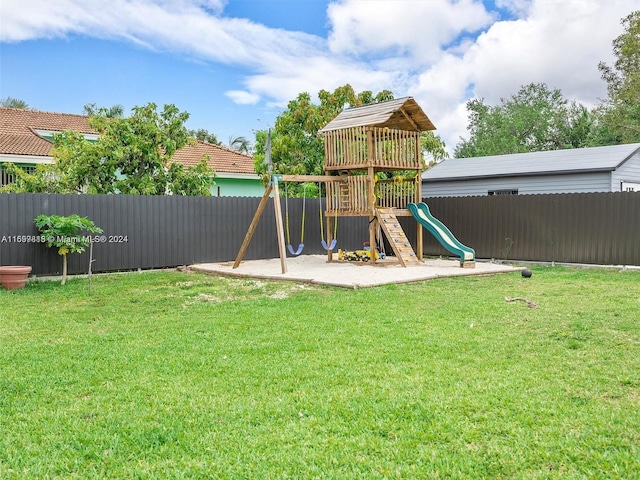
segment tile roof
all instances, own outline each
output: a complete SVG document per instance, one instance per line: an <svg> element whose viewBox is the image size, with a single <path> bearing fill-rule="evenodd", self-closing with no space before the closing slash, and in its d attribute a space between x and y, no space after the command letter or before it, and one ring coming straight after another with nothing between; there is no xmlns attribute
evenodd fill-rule
<svg viewBox="0 0 640 480"><path fill-rule="evenodd" d="M468 158L454 158L445 160L423 173L422 177L425 182L442 181L458 179L466 179L531 175L548 175L584 172L614 171L633 155L640 151L640 143L575 149L569 149Z"/></svg>
<svg viewBox="0 0 640 480"><path fill-rule="evenodd" d="M45 130L54 131L73 130L83 133L98 134L88 126L88 117L81 115L56 113L33 110L0 107L0 154L40 156L48 156L53 144L37 134L35 130ZM208 163L217 173L255 174L253 161L252 157L230 149L209 143L199 141L193 146L186 146L174 154L173 161L189 166L196 165L202 158L204 154L209 155L210 159Z"/></svg>
<svg viewBox="0 0 640 480"><path fill-rule="evenodd" d="M0 154L7 154L48 156L53 144L37 134L36 129L56 131L73 130L83 133L97 133L88 126L88 117L80 115L46 112L34 110L0 107Z"/></svg>
<svg viewBox="0 0 640 480"><path fill-rule="evenodd" d="M174 154L172 161L188 166L195 166L201 161L204 154L210 157L208 164L217 173L232 173L255 174L253 157L225 147L201 141L198 141L196 145L187 145Z"/></svg>

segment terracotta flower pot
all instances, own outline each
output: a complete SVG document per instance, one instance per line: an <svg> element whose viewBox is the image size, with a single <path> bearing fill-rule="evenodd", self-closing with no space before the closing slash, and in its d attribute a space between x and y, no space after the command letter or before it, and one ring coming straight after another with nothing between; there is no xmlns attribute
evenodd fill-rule
<svg viewBox="0 0 640 480"><path fill-rule="evenodd" d="M7 290L19 289L25 286L32 268L31 266L0 266L0 284Z"/></svg>

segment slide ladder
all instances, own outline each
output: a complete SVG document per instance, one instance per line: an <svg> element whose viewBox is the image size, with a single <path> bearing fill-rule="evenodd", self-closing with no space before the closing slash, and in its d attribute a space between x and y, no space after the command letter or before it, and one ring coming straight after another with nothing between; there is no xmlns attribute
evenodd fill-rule
<svg viewBox="0 0 640 480"><path fill-rule="evenodd" d="M399 260L402 266L413 265L419 265L423 264L418 259L397 218L392 209L378 208L376 211L376 215L383 232L384 232L396 256Z"/></svg>
<svg viewBox="0 0 640 480"><path fill-rule="evenodd" d="M447 227L439 220L432 216L428 207L424 202L418 204L408 203L407 207L416 220L430 232L438 241L442 246L450 252L460 257L460 263L462 267L471 268L475 268L475 251L459 242Z"/></svg>

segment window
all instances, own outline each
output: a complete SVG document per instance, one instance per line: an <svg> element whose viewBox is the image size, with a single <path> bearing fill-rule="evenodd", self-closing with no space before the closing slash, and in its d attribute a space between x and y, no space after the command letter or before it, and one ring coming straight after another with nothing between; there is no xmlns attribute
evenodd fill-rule
<svg viewBox="0 0 640 480"><path fill-rule="evenodd" d="M0 166L0 186L3 186L13 182L13 175L11 175L7 172L3 166Z"/></svg>
<svg viewBox="0 0 640 480"><path fill-rule="evenodd" d="M14 176L8 173L4 166L0 165L0 187L14 182ZM35 173L36 167L32 165L16 165L23 169L27 174L31 174Z"/></svg>
<svg viewBox="0 0 640 480"><path fill-rule="evenodd" d="M621 182L621 191L624 192L636 192L640 191L640 183L630 182Z"/></svg>
<svg viewBox="0 0 640 480"><path fill-rule="evenodd" d="M488 193L489 196L498 195L518 195L518 189L501 189L499 190L489 190Z"/></svg>

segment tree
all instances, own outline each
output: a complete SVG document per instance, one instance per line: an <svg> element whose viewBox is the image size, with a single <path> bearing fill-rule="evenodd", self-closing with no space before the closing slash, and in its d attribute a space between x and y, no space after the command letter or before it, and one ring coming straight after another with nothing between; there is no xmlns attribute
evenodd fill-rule
<svg viewBox="0 0 640 480"><path fill-rule="evenodd" d="M200 129L196 130L188 130L189 135L197 140L216 145L221 145L221 143L214 134L210 133L205 129Z"/></svg>
<svg viewBox="0 0 640 480"><path fill-rule="evenodd" d="M3 167L10 176L14 177L12 182L0 187L0 193L69 193L63 189L56 172L56 165L48 164L37 164L34 172L30 173L10 162L3 164Z"/></svg>
<svg viewBox="0 0 640 480"><path fill-rule="evenodd" d="M5 107L21 109L28 109L29 107L27 103L25 101L8 96L0 101L0 106Z"/></svg>
<svg viewBox="0 0 640 480"><path fill-rule="evenodd" d="M347 84L331 92L322 89L318 94L320 104L313 104L310 94L306 92L299 94L297 98L289 102L286 110L278 116L272 133L271 144L272 159L274 172L290 174L304 174L315 175L323 173L324 150L322 138L318 136L318 131L343 110L347 106L358 106L393 99L393 94L389 90L384 90L375 95L370 91L366 91L356 94L351 86ZM267 132L263 130L256 133L255 150L254 159L257 172L263 173L267 170L264 163Z"/></svg>
<svg viewBox="0 0 640 480"><path fill-rule="evenodd" d="M51 215L49 216L41 214L37 216L34 222L44 240L47 247L54 247L58 248L58 254L63 257L63 268L61 285L65 285L67 276L67 253L82 253L91 242L90 236L81 234L87 232L98 233L102 233L102 229L98 227L90 220L86 217L81 217L76 214L68 216Z"/></svg>
<svg viewBox="0 0 640 480"><path fill-rule="evenodd" d="M423 153L423 157L429 159L426 163L426 167L429 168L449 156L448 152L446 150L446 144L441 138L432 131L421 132L420 142Z"/></svg>
<svg viewBox="0 0 640 480"><path fill-rule="evenodd" d="M470 134L469 139L462 139L456 146L454 151L455 157L470 157L582 147L588 145L591 128L594 121L594 114L580 104L564 99L559 89L549 90L546 84L532 84L523 87L509 99L501 99L500 105L494 106L487 105L483 99L472 99L466 104L469 115L469 124L467 128Z"/></svg>
<svg viewBox="0 0 640 480"><path fill-rule="evenodd" d="M599 134L613 143L631 143L640 142L640 11L635 11L621 21L625 31L613 41L613 51L616 61L612 67L601 61L598 66L603 79L607 83L608 93L608 98L601 110L602 115Z"/></svg>
<svg viewBox="0 0 640 480"><path fill-rule="evenodd" d="M236 137L229 137L229 148L243 153L248 154L251 146L249 141L243 136Z"/></svg>
<svg viewBox="0 0 640 480"><path fill-rule="evenodd" d="M124 107L119 104L114 105L108 108L104 107L97 107L95 103L84 105L83 109L83 113L88 116L94 117L95 116L103 116L109 118L122 118L124 114Z"/></svg>
<svg viewBox="0 0 640 480"><path fill-rule="evenodd" d="M203 195L210 194L209 188L204 189L202 185L213 186L215 173L205 163L185 169L170 162L174 153L188 143L190 138L184 125L189 113L179 111L174 105L165 105L162 111L158 113L156 104L150 103L144 107L133 107L133 114L127 118L110 117L106 109L98 109L89 120L90 126L101 134L96 141L89 141L79 132L67 131L54 135L54 147L52 151L54 165L37 168L34 174L27 174L15 166L8 167L16 177L16 182L7 186L4 191L60 193L88 193L103 194L114 193L163 195L169 193L184 195Z"/></svg>
<svg viewBox="0 0 640 480"><path fill-rule="evenodd" d="M179 163L172 163L169 168L168 175L168 183L170 192L174 195L191 196L211 196L211 187L214 183L213 180L216 176L215 172L208 166L209 156L205 154L204 158L196 166L185 169L183 165Z"/></svg>

